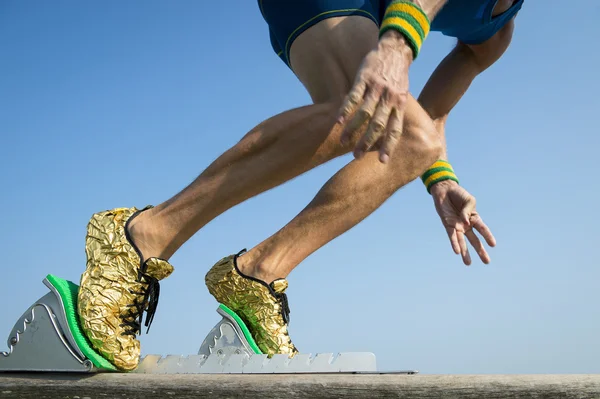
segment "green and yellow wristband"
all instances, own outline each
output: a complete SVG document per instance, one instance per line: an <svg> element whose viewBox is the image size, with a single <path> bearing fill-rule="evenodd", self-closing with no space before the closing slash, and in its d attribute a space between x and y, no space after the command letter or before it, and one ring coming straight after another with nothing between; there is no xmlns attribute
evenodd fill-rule
<svg viewBox="0 0 600 399"><path fill-rule="evenodd" d="M452 180L459 184L459 180L453 170L452 166L446 161L442 160L438 160L423 174L421 178L427 189L428 193L430 193L431 187L437 183L443 181L448 180Z"/></svg>
<svg viewBox="0 0 600 399"><path fill-rule="evenodd" d="M380 37L386 32L391 29L397 30L405 36L413 51L414 56L413 59L417 58L421 47L430 30L430 20L423 10L418 6L410 1L398 0L394 0L388 6L383 18L380 29Z"/></svg>

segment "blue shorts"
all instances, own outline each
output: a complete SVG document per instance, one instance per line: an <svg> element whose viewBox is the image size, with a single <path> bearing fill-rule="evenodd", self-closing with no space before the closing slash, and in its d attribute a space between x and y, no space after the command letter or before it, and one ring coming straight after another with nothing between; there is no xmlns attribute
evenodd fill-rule
<svg viewBox="0 0 600 399"><path fill-rule="evenodd" d="M284 62L289 65L289 53L292 43L301 33L322 20L333 17L355 15L361 16L371 19L379 26L390 0L257 0L263 17L269 26L271 43L275 51ZM440 32L448 36L454 37L465 44L479 44L489 39L517 14L525 0L516 0L509 10L497 16L492 17L493 10L498 0L450 0L438 14L432 23L431 30Z"/></svg>

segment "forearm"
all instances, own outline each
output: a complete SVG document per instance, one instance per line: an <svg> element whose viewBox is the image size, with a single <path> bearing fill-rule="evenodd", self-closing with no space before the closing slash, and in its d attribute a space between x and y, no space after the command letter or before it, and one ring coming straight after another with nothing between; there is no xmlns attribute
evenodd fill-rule
<svg viewBox="0 0 600 399"><path fill-rule="evenodd" d="M449 113L456 105L466 92L476 77L500 59L510 45L514 29L514 21L511 21L498 32L490 40L478 45L467 45L460 42L451 53L442 61L425 86L418 99L420 103L430 116L438 129L445 148L445 124Z"/></svg>
<svg viewBox="0 0 600 399"><path fill-rule="evenodd" d="M442 139L444 150L443 155L446 160L445 129L445 124L449 113L464 95L477 75L481 72L481 69L476 61L470 48L465 45L459 44L440 64L432 75L419 96L418 101L432 119Z"/></svg>
<svg viewBox="0 0 600 399"><path fill-rule="evenodd" d="M429 79L419 96L418 101L434 121L444 119L461 99L481 70L476 61L472 51L466 45L458 44L439 65Z"/></svg>

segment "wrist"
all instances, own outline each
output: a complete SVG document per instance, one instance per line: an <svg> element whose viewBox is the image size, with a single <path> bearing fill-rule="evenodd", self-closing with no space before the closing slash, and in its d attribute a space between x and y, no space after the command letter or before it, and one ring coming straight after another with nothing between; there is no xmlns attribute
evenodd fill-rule
<svg viewBox="0 0 600 399"><path fill-rule="evenodd" d="M442 195L447 192L450 188L455 187L460 185L456 181L452 180L443 180L432 185L430 189L430 192L433 197L438 197Z"/></svg>
<svg viewBox="0 0 600 399"><path fill-rule="evenodd" d="M410 1L404 0L393 0L386 9L380 28L380 38L387 35L388 31L394 31L401 34L410 48L412 49L413 55L413 59L417 59L420 49L430 30L430 21L428 16L418 5ZM398 38L394 35L391 35L392 38Z"/></svg>
<svg viewBox="0 0 600 399"><path fill-rule="evenodd" d="M414 52L411 46L404 35L396 30L390 29L381 35L378 45L378 49L389 48L396 52L400 53L408 62L412 62L414 59Z"/></svg>
<svg viewBox="0 0 600 399"><path fill-rule="evenodd" d="M437 184L446 181L453 181L457 184L459 184L459 181L450 163L444 160L439 160L429 167L421 177L422 180L427 189L430 194L433 187Z"/></svg>

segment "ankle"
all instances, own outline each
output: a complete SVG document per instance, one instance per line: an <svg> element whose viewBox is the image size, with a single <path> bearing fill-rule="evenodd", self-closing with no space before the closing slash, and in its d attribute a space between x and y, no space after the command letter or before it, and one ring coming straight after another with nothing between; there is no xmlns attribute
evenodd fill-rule
<svg viewBox="0 0 600 399"><path fill-rule="evenodd" d="M135 245L142 254L142 262L152 257L161 258L167 260L173 255L167 252L166 247L162 243L163 241L160 236L160 230L154 220L152 213L153 209L149 209L141 213L132 220L128 227L128 233L133 245Z"/></svg>
<svg viewBox="0 0 600 399"><path fill-rule="evenodd" d="M255 259L249 254L241 255L237 260L237 266L240 272L244 275L258 279L268 284L275 280L287 277L281 275L278 272L276 267L273 266L277 264L276 262L269 262L262 258Z"/></svg>

